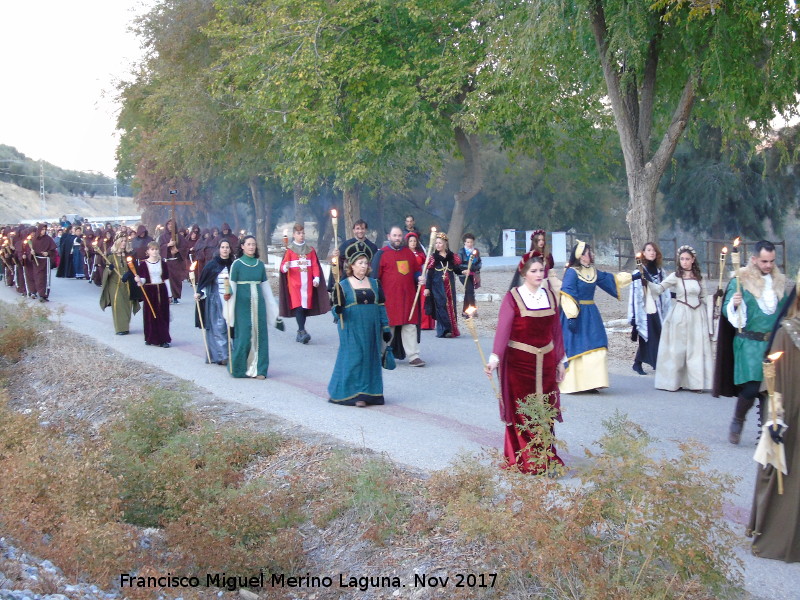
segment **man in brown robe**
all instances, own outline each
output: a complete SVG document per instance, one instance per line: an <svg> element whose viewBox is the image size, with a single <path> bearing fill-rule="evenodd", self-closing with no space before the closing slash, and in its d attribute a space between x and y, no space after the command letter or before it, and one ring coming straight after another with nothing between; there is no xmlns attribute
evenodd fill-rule
<svg viewBox="0 0 800 600"><path fill-rule="evenodd" d="M172 293L172 304L178 304L181 297L182 287L182 283L188 276L189 265L188 260L188 244L186 238L182 235L177 233L173 236L176 227L174 221L171 219L166 222L166 225L158 240L161 256L167 262L169 274L170 285Z"/></svg>
<svg viewBox="0 0 800 600"><path fill-rule="evenodd" d="M32 274L32 281L28 281L33 288L38 296L40 302L49 302L51 268L54 257L57 252L57 248L55 243L51 236L47 234L47 223L40 223L37 228L31 243L33 248L33 255L30 259Z"/></svg>
<svg viewBox="0 0 800 600"><path fill-rule="evenodd" d="M778 471L769 463L765 468L758 464L752 509L746 535L753 537L752 551L756 556L791 562L800 562L800 305L796 289L788 299L786 317L777 319L779 324L769 353L784 352L776 361L775 391L781 393L784 409L783 422L788 426L779 437L784 447L787 473L782 476L783 494L778 494ZM767 406L767 420L771 419L770 410Z"/></svg>

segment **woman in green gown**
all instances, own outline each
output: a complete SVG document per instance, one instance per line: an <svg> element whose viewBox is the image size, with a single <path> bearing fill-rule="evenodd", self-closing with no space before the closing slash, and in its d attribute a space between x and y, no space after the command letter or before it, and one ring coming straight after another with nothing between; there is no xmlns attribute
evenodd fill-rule
<svg viewBox="0 0 800 600"><path fill-rule="evenodd" d="M227 310L229 325L234 328L234 337L230 366L231 376L240 378L247 377L262 379L266 378L269 365L267 323L274 323L279 327L277 318L278 310L267 279L266 265L259 260L255 237L248 235L242 241L243 255L232 263L230 275L231 295L225 299L231 310Z"/></svg>
<svg viewBox="0 0 800 600"><path fill-rule="evenodd" d="M128 335L131 317L139 311L142 298L138 287L128 285L134 279L127 266L126 258L127 236L118 234L110 253L105 257L106 267L103 271L101 285L100 306L102 310L111 305L112 314L116 335Z"/></svg>

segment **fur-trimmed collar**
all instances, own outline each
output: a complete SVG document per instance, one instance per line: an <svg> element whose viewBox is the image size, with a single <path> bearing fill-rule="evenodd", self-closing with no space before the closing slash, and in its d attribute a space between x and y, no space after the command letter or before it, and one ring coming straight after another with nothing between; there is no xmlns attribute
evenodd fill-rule
<svg viewBox="0 0 800 600"><path fill-rule="evenodd" d="M746 266L739 269L739 275L741 286L755 297L760 300L764 287L764 277L758 267L750 263ZM779 302L785 294L786 280L785 275L780 272L777 266L774 266L772 272L773 288Z"/></svg>

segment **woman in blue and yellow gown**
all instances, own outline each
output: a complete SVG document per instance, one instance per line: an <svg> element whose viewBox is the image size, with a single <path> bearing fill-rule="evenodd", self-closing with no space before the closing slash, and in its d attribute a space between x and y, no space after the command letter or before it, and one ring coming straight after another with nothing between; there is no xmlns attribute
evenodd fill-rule
<svg viewBox="0 0 800 600"><path fill-rule="evenodd" d="M561 288L561 321L568 366L564 379L560 385L560 391L567 394L604 388L609 386L607 355L608 339L600 313L594 301L595 292L598 287L620 301L620 291L634 280L640 278L640 274L619 273L615 275L595 268L593 250L586 242L578 241L572 250Z"/></svg>
<svg viewBox="0 0 800 600"><path fill-rule="evenodd" d="M328 387L329 401L336 404L361 407L384 404L381 363L383 342L390 342L391 331L384 303L383 293L378 281L369 276L369 260L365 254L356 251L350 256L345 256L347 277L336 284L333 294L335 317L339 334L339 347L333 372Z"/></svg>

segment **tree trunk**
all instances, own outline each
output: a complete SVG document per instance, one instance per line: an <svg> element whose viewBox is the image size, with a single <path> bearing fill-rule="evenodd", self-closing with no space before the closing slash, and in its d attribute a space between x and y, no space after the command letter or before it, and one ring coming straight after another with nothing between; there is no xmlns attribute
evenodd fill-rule
<svg viewBox="0 0 800 600"><path fill-rule="evenodd" d="M249 177L249 185L254 208L254 216L255 222L254 233L256 238L256 242L261 254L266 258L266 253L269 241L266 235L265 229L266 211L262 181L260 177L256 176Z"/></svg>
<svg viewBox="0 0 800 600"><path fill-rule="evenodd" d="M481 191L483 182L483 170L479 140L477 134L466 134L462 128L456 127L454 131L457 144L464 158L464 172L458 192L454 196L455 202L448 230L451 248L457 246L463 233L466 211L468 202Z"/></svg>
<svg viewBox="0 0 800 600"><path fill-rule="evenodd" d="M388 232L385 223L385 212L383 188L379 186L376 190L376 221L375 226L379 233L385 237Z"/></svg>
<svg viewBox="0 0 800 600"><path fill-rule="evenodd" d="M314 215L317 221L317 230L318 236L316 249L318 257L322 260L326 259L330 253L331 240L333 235L331 217L326 205L321 205L318 210L314 211Z"/></svg>
<svg viewBox="0 0 800 600"><path fill-rule="evenodd" d="M344 188L343 193L343 206L345 222L345 234L352 231L354 223L361 218L360 211L360 184L353 184Z"/></svg>
<svg viewBox="0 0 800 600"><path fill-rule="evenodd" d="M603 0L595 0L590 6L589 17L615 122L624 156L629 191L629 210L626 217L634 249L640 249L647 241L658 241L658 226L656 222L655 202L658 185L671 160L679 140L685 129L695 100L696 76L690 75L684 85L680 100L674 110L668 127L656 151L650 154L652 115L654 109L659 51L660 28L656 29L648 49L648 54L640 88L636 88L636 78L628 78L624 88L620 76L619 65L608 44L609 35L606 21Z"/></svg>
<svg viewBox="0 0 800 600"><path fill-rule="evenodd" d="M649 172L645 169L637 170L632 169L628 171L629 210L626 216L626 220L629 226L634 253L638 252L648 242L658 242L658 228L654 217L656 213L655 208L655 202L658 184L663 173Z"/></svg>
<svg viewBox="0 0 800 600"><path fill-rule="evenodd" d="M293 189L293 197L294 219L295 223L305 224L304 209L302 199L302 188L300 183L295 183Z"/></svg>

